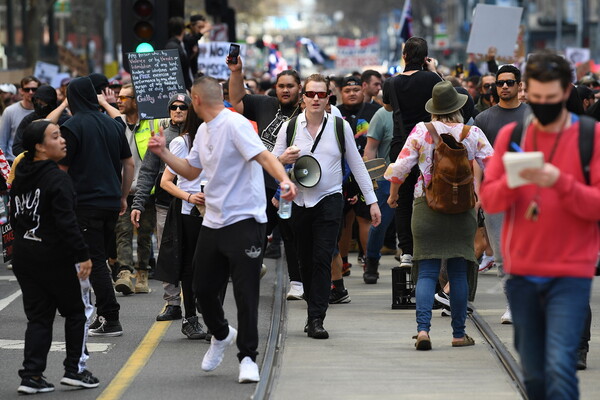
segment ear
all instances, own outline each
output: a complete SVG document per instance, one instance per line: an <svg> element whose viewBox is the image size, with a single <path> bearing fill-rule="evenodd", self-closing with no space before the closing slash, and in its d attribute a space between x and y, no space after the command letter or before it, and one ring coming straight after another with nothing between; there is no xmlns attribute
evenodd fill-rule
<svg viewBox="0 0 600 400"><path fill-rule="evenodd" d="M37 143L35 146L36 153L43 153L45 152L45 148L43 144L44 143Z"/></svg>

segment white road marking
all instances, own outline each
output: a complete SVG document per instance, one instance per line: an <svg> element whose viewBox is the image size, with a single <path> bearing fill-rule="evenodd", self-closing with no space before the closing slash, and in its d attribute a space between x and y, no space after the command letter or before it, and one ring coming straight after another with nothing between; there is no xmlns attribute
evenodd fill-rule
<svg viewBox="0 0 600 400"><path fill-rule="evenodd" d="M0 281L9 281L9 282L13 281L17 281L17 279L16 277L11 275L6 275L8 276L0 276Z"/></svg>
<svg viewBox="0 0 600 400"><path fill-rule="evenodd" d="M8 306L8 305L22 294L21 290L20 289L16 291L16 292L9 296L3 299L0 299L0 311L1 311Z"/></svg>
<svg viewBox="0 0 600 400"><path fill-rule="evenodd" d="M24 340L10 340L0 339L0 349L11 350L24 350ZM109 343L92 343L88 342L87 345L88 352L98 352L107 353L115 344ZM57 351L64 352L66 348L66 342L52 342L51 346L50 351Z"/></svg>

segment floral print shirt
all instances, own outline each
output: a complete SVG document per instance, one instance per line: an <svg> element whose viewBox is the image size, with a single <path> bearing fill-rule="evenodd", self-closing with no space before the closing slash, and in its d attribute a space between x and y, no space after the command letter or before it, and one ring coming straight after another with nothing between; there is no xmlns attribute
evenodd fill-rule
<svg viewBox="0 0 600 400"><path fill-rule="evenodd" d="M415 186L414 198L416 198L424 196L424 188L431 180L431 173L432 159L434 147L433 140L424 123L420 122L415 127L410 134L396 161L388 166L384 176L388 180L392 182L401 184L407 177L414 165L418 164L421 173ZM494 152L492 147L482 130L475 126L472 126L467 136L462 142L467 150L469 160L476 160L483 170L484 165ZM462 132L463 124L449 125L435 120L433 123L438 134L450 134L458 141Z"/></svg>

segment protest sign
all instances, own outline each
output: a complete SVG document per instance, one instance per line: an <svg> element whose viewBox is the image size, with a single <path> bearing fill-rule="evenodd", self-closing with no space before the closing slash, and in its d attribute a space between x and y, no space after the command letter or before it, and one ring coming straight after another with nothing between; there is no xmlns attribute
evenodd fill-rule
<svg viewBox="0 0 600 400"><path fill-rule="evenodd" d="M336 69L344 71L356 70L368 65L379 65L379 37L371 37L359 40L343 38L338 38L336 65Z"/></svg>
<svg viewBox="0 0 600 400"><path fill-rule="evenodd" d="M514 57L515 53L517 40L523 9L518 7L494 6L478 3L475 9L470 35L467 47L467 53L486 54L491 46L497 48L497 55L501 57ZM501 34L499 34L499 21L501 21Z"/></svg>
<svg viewBox="0 0 600 400"><path fill-rule="evenodd" d="M44 62L38 61L37 60L34 71L34 76L38 78L42 83L50 84L55 76L59 73L59 67L60 66Z"/></svg>
<svg viewBox="0 0 600 400"><path fill-rule="evenodd" d="M4 224L0 225L1 235L2 233L3 261L8 262L12 260L13 243L14 239L14 233L9 222Z"/></svg>
<svg viewBox="0 0 600 400"><path fill-rule="evenodd" d="M168 118L169 116L167 108L170 97L178 93L185 93L186 91L180 62L177 49L169 49L146 53L126 53L131 67L131 73L132 81L134 86L140 119L147 120L147 119Z"/></svg>
<svg viewBox="0 0 600 400"><path fill-rule="evenodd" d="M209 43L199 43L198 47L199 52L198 59L198 70L211 77L218 79L228 79L230 74L229 68L226 63L226 59L229 53L231 42L211 42ZM240 56L245 58L246 50L246 45L240 45Z"/></svg>

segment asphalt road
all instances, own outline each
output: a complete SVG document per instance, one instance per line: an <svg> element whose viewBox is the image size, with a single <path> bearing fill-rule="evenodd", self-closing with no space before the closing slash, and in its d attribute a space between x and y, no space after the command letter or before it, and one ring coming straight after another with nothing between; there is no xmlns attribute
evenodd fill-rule
<svg viewBox="0 0 600 400"><path fill-rule="evenodd" d="M54 324L53 346L49 354L45 376L56 385L56 392L41 395L45 399L129 399L133 400L164 399L244 399L252 397L256 384L241 384L237 382L238 372L237 349L233 345L227 352L221 366L215 371L208 373L202 371L200 367L202 358L209 345L205 340L194 341L187 339L181 332L181 321L155 323L155 317L163 307L161 282L150 280L151 293L126 296L116 294L121 307L121 321L124 331L123 336L114 338L89 338L88 345L90 356L87 367L101 380L101 385L95 389L79 390L60 385L59 381L64 372L62 364L64 357L64 335L62 318L58 314ZM0 264L0 361L0 399L6 400L20 398L16 390L20 382L17 372L21 366L23 355L23 341L26 322L18 283L5 264ZM259 315L259 354L257 362L261 368L271 316L275 275L275 260L264 260L270 270L261 282L261 291ZM237 326L237 321L231 283L228 288L225 304L226 315L233 327Z"/></svg>

